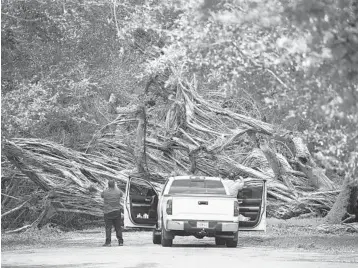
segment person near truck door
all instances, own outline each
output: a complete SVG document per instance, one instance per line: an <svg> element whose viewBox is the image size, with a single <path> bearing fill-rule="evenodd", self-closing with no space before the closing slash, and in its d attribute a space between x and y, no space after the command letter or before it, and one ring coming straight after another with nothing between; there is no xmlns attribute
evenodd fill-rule
<svg viewBox="0 0 358 268"><path fill-rule="evenodd" d="M239 176L235 176L235 174L231 173L230 174L228 179L223 179L223 183L227 186L229 190L229 194L232 196L237 197L239 191L243 189L244 187L244 180L243 178Z"/></svg>
<svg viewBox="0 0 358 268"><path fill-rule="evenodd" d="M106 238L104 246L111 246L111 238L112 226L114 226L116 232L116 236L118 240L118 245L123 247L123 241L121 225L121 215L122 207L120 201L123 196L123 192L117 188L115 183L112 179L108 183L108 188L102 192L101 196L104 200L104 216L105 226Z"/></svg>
<svg viewBox="0 0 358 268"><path fill-rule="evenodd" d="M230 195L237 198L238 196L239 191L241 191L244 187L244 179L240 176L235 176L235 174L234 173L230 173L229 178L225 179L223 179L223 183L227 186L229 191L229 195ZM251 219L248 217L246 217L241 214L239 216L239 221L247 221Z"/></svg>

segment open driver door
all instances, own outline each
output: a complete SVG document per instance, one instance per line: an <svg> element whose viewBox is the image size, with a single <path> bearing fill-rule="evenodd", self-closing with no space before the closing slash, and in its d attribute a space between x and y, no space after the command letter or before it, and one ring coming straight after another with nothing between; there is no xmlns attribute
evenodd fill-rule
<svg viewBox="0 0 358 268"><path fill-rule="evenodd" d="M158 199L159 195L153 185L149 182L140 178L130 177L127 182L124 201L124 228L145 228L154 229L156 225L157 221L157 211Z"/></svg>

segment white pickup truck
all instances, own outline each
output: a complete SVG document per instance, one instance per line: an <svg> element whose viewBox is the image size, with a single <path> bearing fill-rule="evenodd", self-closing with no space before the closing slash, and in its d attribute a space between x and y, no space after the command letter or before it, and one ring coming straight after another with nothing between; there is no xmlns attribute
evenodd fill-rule
<svg viewBox="0 0 358 268"><path fill-rule="evenodd" d="M159 195L156 190L149 182L136 178L129 179L126 189L124 215L124 227L153 228L153 243L168 247L172 246L175 236L188 236L192 235L199 239L205 237L215 237L215 244L230 247L237 247L239 230L257 230L266 231L266 188L265 183L251 187L246 187L235 197L229 195L229 190L220 178L199 176L176 176L168 179ZM247 220L239 223L239 213Z"/></svg>

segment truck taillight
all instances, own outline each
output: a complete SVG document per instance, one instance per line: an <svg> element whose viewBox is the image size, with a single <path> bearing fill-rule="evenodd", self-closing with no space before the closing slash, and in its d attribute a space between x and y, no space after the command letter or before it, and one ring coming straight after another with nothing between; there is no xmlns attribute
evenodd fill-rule
<svg viewBox="0 0 358 268"><path fill-rule="evenodd" d="M172 215L172 199L168 199L170 200L167 200L166 209L167 216L168 215Z"/></svg>
<svg viewBox="0 0 358 268"><path fill-rule="evenodd" d="M235 201L234 204L234 216L239 216L239 205L238 201Z"/></svg>

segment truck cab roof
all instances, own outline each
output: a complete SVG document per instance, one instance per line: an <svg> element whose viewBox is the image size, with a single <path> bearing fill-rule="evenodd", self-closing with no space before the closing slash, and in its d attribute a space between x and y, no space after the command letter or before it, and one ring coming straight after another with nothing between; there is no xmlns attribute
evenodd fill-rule
<svg viewBox="0 0 358 268"><path fill-rule="evenodd" d="M180 176L175 176L168 178L171 180L202 180L213 180L218 181L222 180L221 178L217 177L203 176L187 175L184 175Z"/></svg>

